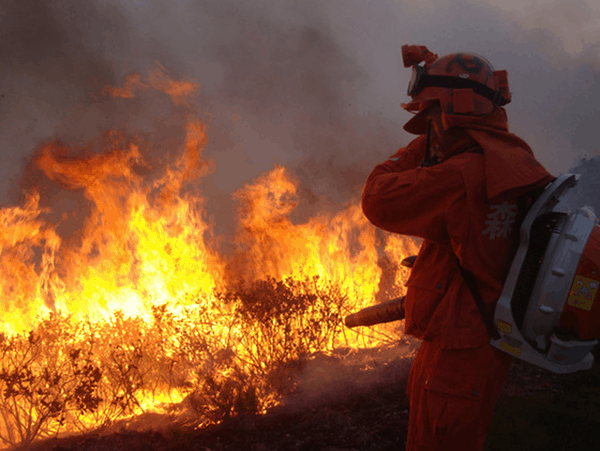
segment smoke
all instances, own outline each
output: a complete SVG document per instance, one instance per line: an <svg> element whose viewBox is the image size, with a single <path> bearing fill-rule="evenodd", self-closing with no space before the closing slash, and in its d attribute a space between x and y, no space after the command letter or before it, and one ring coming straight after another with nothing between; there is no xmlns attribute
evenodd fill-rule
<svg viewBox="0 0 600 451"><path fill-rule="evenodd" d="M167 119L177 112L163 99L117 101L101 95L103 86L121 84L125 74L135 71L144 75L161 63L175 79L186 79L201 84L194 106L208 122L206 156L216 161L217 170L199 184L218 220L229 223L230 193L277 164L287 165L299 181L308 209L333 208L356 199L371 168L413 138L400 129L410 116L397 105L406 100L405 91L410 73L401 65L400 46L406 43L427 45L438 54L466 49L486 56L497 69L507 69L514 102L507 106L512 131L530 143L541 162L556 175L598 152L593 125L598 122L600 9L594 0L552 1L536 7L512 0L499 5L487 0L367 1L244 1L238 0L202 1L55 0L43 2L9 0L0 7L0 64L3 70L0 96L0 199L6 200L34 147L53 137L80 145L109 127L121 128L160 143L157 153L168 153L180 137L173 138L178 120Z"/></svg>
<svg viewBox="0 0 600 451"><path fill-rule="evenodd" d="M117 8L98 9L93 3L60 1L7 0L0 7L0 108L0 199L6 201L10 189L15 187L15 183L33 150L37 145L56 136L68 141L79 141L91 138L111 125L109 118L115 107L101 96L103 86L117 82L114 62L108 58L102 48L122 39L127 22ZM107 35L102 45L97 45L94 36Z"/></svg>
<svg viewBox="0 0 600 451"><path fill-rule="evenodd" d="M599 154L594 125L600 118L599 108L600 94L598 87L600 76L600 4L592 0L563 1L557 0L532 4L514 1L495 3L484 0L483 4L488 4L511 23L509 35L515 49L515 63L519 64L518 72L510 70L511 86L516 94L523 97L526 102L520 102L517 121L512 121L514 131L527 140L542 157L542 161L555 173L565 172L584 158L589 158ZM515 74L519 77L515 83Z"/></svg>
<svg viewBox="0 0 600 451"><path fill-rule="evenodd" d="M572 209L586 205L592 207L597 217L600 217L600 157L595 157L590 159L584 159L576 166L572 168L569 172L577 174L581 176L576 186L572 189L568 191L565 197L565 203L568 208Z"/></svg>
<svg viewBox="0 0 600 451"><path fill-rule="evenodd" d="M295 393L284 400L284 409L289 412L314 408L336 402L363 397L373 396L374 388L395 386L399 388L406 386L406 380L415 354L421 343L414 339L408 339L401 343L390 347L352 351L343 349L337 350L333 356L329 357L318 356L313 360L308 362L297 382Z"/></svg>
<svg viewBox="0 0 600 451"><path fill-rule="evenodd" d="M593 0L579 0L566 2L558 0L552 0L532 5L519 1L506 1L493 6L506 14L515 22L513 41L520 43L534 42L539 45L555 68L563 69L583 61L600 70L600 56L598 52L600 45L600 25L597 19L600 12L600 4Z"/></svg>

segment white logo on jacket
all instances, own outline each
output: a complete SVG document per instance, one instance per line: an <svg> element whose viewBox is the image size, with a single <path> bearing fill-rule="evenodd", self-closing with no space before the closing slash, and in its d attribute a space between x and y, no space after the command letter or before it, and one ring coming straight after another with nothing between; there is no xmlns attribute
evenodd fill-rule
<svg viewBox="0 0 600 451"><path fill-rule="evenodd" d="M490 212L487 216L485 223L488 227L481 233L484 235L489 234L489 239L494 239L498 237L506 238L512 230L512 226L515 221L517 213L517 206L506 201L501 204L495 204L490 206Z"/></svg>

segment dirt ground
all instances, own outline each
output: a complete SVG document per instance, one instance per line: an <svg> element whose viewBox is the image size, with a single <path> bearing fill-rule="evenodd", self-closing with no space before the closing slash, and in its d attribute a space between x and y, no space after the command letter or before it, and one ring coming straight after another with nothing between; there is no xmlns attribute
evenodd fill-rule
<svg viewBox="0 0 600 451"><path fill-rule="evenodd" d="M245 450L256 451L395 451L404 449L408 419L408 403L405 393L406 379L415 349L409 342L394 357L389 350L378 356L344 356L338 359L322 359L307 368L299 384L298 393L281 406L262 416L239 416L203 429L198 429L179 418L147 415L130 422L113 426L110 430L78 436L47 440L25 449L29 451L96 451L113 450L142 451L171 451L178 450L221 451ZM512 368L504 388L505 393L514 396L535 396L542 393L559 392L568 389L570 380L569 375L556 375L516 360Z"/></svg>

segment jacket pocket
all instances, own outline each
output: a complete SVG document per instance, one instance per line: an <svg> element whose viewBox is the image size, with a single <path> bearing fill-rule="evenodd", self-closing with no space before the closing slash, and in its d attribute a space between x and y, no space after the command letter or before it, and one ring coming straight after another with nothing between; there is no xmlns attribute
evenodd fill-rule
<svg viewBox="0 0 600 451"><path fill-rule="evenodd" d="M442 295L446 293L449 285L449 274L445 271L426 272L416 273L414 268L413 272L406 283L407 288L420 291L421 290Z"/></svg>
<svg viewBox="0 0 600 451"><path fill-rule="evenodd" d="M430 241L426 241L422 246L420 251L412 267L410 276L405 285L409 288L427 291L432 293L443 294L447 291L450 279L450 274L453 268L451 259L452 255L448 250Z"/></svg>

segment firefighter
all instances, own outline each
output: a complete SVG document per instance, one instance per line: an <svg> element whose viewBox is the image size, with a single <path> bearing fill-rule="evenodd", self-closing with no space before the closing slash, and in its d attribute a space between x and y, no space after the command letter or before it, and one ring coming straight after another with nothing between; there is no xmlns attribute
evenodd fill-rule
<svg viewBox="0 0 600 451"><path fill-rule="evenodd" d="M408 91L411 101L401 106L415 115L403 126L406 131L419 136L372 171L363 190L362 209L367 218L378 227L389 232L421 237L423 242L407 283L405 332L422 340L409 375L407 390L410 406L407 450L482 450L492 420L494 407L510 367L511 357L490 345L491 316L518 243L518 226L532 200L533 194L555 178L536 160L527 143L509 132L505 106L510 100L506 71L496 71L484 57L470 53L454 53L439 58L423 46L403 46L404 65L414 70ZM478 307L473 289L478 292L483 308Z"/></svg>

